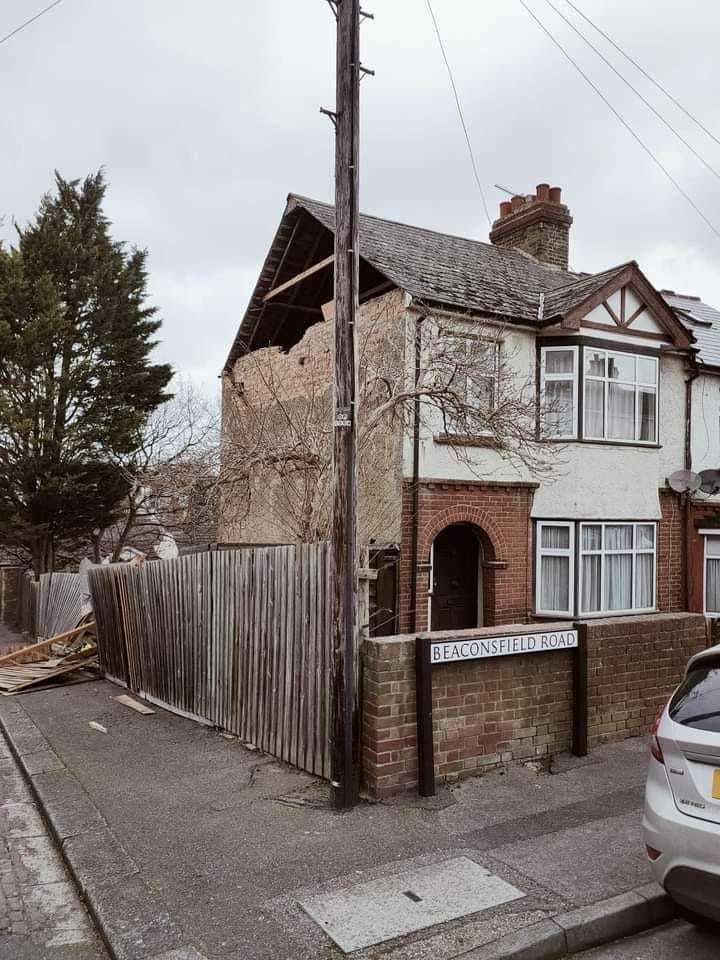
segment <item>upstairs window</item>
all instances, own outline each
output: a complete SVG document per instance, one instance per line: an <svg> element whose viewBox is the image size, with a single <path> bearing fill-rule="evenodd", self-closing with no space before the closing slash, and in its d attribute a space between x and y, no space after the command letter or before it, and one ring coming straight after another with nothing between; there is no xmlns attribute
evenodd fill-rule
<svg viewBox="0 0 720 960"><path fill-rule="evenodd" d="M444 332L440 339L441 351L436 361L443 379L450 389L444 407L445 430L448 434L470 436L490 433L489 418L497 403L497 387L499 364L499 342L475 336Z"/></svg>
<svg viewBox="0 0 720 960"><path fill-rule="evenodd" d="M578 377L578 347L546 347L541 350L541 405L542 433L544 437L555 439L573 439L577 437Z"/></svg>
<svg viewBox="0 0 720 960"><path fill-rule="evenodd" d="M584 347L584 438L653 444L657 442L657 406L658 358Z"/></svg>
<svg viewBox="0 0 720 960"><path fill-rule="evenodd" d="M715 617L720 616L720 534L706 534L705 538L704 601L704 610L707 615Z"/></svg>

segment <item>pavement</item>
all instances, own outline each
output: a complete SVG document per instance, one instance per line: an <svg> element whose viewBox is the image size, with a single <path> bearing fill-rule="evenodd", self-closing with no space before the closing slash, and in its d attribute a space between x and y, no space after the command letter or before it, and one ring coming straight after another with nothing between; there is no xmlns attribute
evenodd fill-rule
<svg viewBox="0 0 720 960"><path fill-rule="evenodd" d="M700 931L688 924L678 921L579 955L578 960L717 960L720 950L718 935Z"/></svg>
<svg viewBox="0 0 720 960"><path fill-rule="evenodd" d="M647 750L644 739L600 748L583 760L562 755L548 772L535 764L465 781L424 801L410 794L382 804L365 802L345 815L330 810L326 785L209 728L157 708L145 717L114 700L123 691L106 681L97 681L0 700L0 720L96 922L118 960L199 960L338 960L345 955L328 933L348 913L347 898L363 894L370 929L398 930L415 884L425 883L417 912L450 919L423 929L416 914L405 935L370 945L366 929L353 932L365 946L351 954L354 960L478 960L561 956L669 919L668 903L651 881L639 833ZM476 869L495 892L484 909L453 908L452 878Z"/></svg>
<svg viewBox="0 0 720 960"><path fill-rule="evenodd" d="M25 780L11 755L5 738L0 733L0 960L107 960L107 955L41 817Z"/></svg>

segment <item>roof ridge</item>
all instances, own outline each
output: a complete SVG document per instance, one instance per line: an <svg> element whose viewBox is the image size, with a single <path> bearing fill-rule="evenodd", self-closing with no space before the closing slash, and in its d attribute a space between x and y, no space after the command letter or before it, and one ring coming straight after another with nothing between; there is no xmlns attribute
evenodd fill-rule
<svg viewBox="0 0 720 960"><path fill-rule="evenodd" d="M567 273L571 274L576 272L569 270L565 271L553 265L545 263L532 255L518 248L508 247L501 247L489 241L484 241L458 234L421 226L361 211L360 216L365 219L386 223L405 228L477 245L492 250L525 258L542 268L556 274ZM291 192L287 198L324 207L329 210L334 210L334 204Z"/></svg>

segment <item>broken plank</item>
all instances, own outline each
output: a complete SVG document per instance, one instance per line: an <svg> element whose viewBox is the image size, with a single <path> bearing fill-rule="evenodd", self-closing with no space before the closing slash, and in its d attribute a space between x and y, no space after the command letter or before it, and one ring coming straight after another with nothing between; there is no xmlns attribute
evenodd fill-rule
<svg viewBox="0 0 720 960"><path fill-rule="evenodd" d="M117 702L134 710L143 715L150 715L155 713L154 710L125 694L114 697Z"/></svg>
<svg viewBox="0 0 720 960"><path fill-rule="evenodd" d="M85 631L95 627L95 622L92 621L74 629L28 646L4 655L0 657L0 664L13 664L17 662L17 658L31 654L38 653L52 644L56 643L79 636Z"/></svg>

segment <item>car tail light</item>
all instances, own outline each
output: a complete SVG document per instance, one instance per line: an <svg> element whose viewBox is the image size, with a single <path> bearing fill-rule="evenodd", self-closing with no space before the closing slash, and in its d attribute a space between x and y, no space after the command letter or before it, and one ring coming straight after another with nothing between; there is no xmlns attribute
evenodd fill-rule
<svg viewBox="0 0 720 960"><path fill-rule="evenodd" d="M650 732L650 750L653 757L662 764L664 764L664 756L657 736L657 732L661 721L663 711L662 710L654 722Z"/></svg>
<svg viewBox="0 0 720 960"><path fill-rule="evenodd" d="M646 844L646 850L648 858L652 861L658 860L662 853L656 849Z"/></svg>

